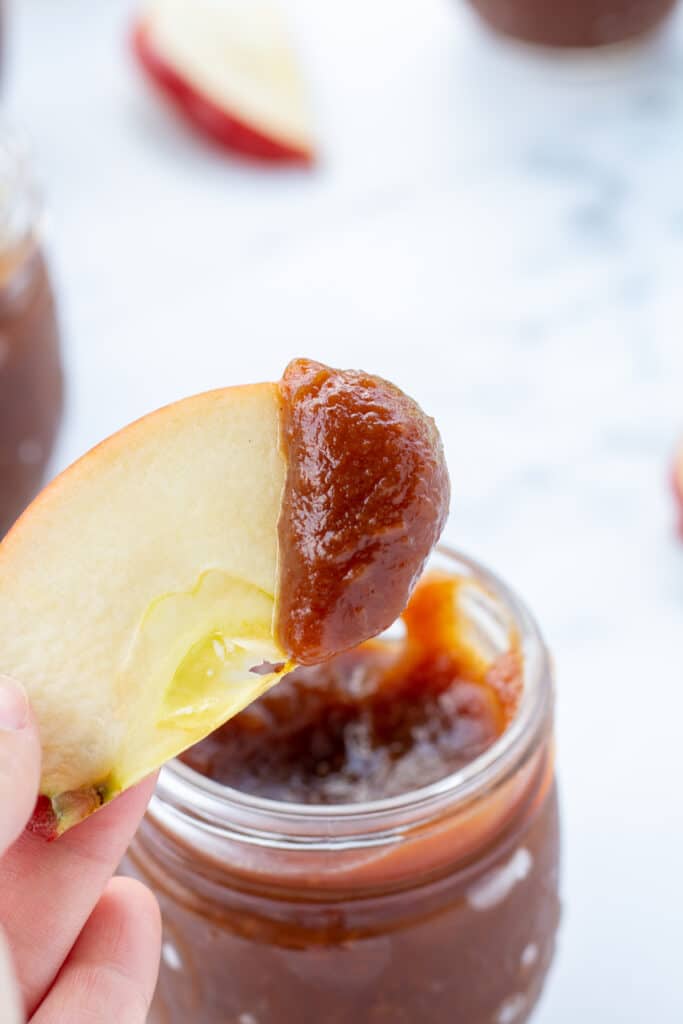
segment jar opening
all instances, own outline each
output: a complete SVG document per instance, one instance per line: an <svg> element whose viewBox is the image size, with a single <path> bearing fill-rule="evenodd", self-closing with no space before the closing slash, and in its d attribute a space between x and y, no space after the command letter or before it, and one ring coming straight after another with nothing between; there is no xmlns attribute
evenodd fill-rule
<svg viewBox="0 0 683 1024"><path fill-rule="evenodd" d="M170 762L162 771L150 812L154 818L168 811L174 817L216 833L236 835L240 840L261 845L314 845L321 848L339 847L362 836L365 846L394 841L397 835L442 815L459 810L509 778L533 755L547 731L552 712L553 688L549 659L539 628L526 606L497 576L476 561L445 546L440 546L431 564L471 581L467 611L480 644L494 656L506 652L512 632L518 638L523 666L523 692L515 717L492 745L464 767L436 781L395 796L361 803L313 805L283 802L251 795L222 785L198 773L179 761Z"/></svg>

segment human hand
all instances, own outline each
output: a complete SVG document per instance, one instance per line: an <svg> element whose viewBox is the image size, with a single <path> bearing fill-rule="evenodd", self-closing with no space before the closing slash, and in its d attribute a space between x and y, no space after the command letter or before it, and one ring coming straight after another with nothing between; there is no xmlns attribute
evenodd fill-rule
<svg viewBox="0 0 683 1024"><path fill-rule="evenodd" d="M145 1024L158 970L161 933L159 908L151 892L137 881L112 876L142 816L153 789L154 779L147 779L52 844L24 830L37 798L40 772L40 744L34 720L22 687L0 674L0 1021L4 1024L22 1024L27 1016L32 1024Z"/></svg>

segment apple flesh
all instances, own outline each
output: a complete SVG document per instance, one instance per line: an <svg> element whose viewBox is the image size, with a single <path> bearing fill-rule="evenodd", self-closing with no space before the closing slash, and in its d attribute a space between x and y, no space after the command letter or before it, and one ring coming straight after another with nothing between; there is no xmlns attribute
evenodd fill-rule
<svg viewBox="0 0 683 1024"><path fill-rule="evenodd" d="M277 13L266 0L233 0L221 5L201 0L152 0L133 27L132 46L139 63L156 88L193 129L224 148L253 159L269 162L310 164L314 158L309 113L299 72Z"/></svg>
<svg viewBox="0 0 683 1024"><path fill-rule="evenodd" d="M160 410L105 441L62 474L31 505L0 545L0 669L24 682L39 722L43 751L42 795L49 799L59 833L230 717L280 678L288 659L274 638L273 620L277 573L277 525L286 466L278 445L278 385L266 384L207 393ZM50 815L43 800L39 831L49 832ZM268 662L278 670L258 675L250 670ZM194 687L199 693L197 709L188 697ZM201 647L215 645L213 663Z"/></svg>

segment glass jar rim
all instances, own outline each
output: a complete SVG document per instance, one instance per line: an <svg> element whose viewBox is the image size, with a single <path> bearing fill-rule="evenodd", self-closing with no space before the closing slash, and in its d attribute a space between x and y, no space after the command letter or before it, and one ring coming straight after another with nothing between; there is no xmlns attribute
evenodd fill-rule
<svg viewBox="0 0 683 1024"><path fill-rule="evenodd" d="M517 713L508 727L490 747L464 767L436 781L395 796L359 803L314 805L293 803L253 796L215 782L176 760L163 767L149 811L154 818L161 805L173 815L208 831L263 846L322 848L343 848L350 842L374 845L393 840L407 829L462 808L514 775L537 748L552 714L554 691L550 658L538 624L524 602L493 572L474 559L447 545L439 545L436 553L467 572L510 615L519 639L523 666L523 693Z"/></svg>

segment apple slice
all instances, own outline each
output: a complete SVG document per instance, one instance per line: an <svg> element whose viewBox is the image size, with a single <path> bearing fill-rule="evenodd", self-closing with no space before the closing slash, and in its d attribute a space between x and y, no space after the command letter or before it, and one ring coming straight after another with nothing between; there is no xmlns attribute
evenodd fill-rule
<svg viewBox="0 0 683 1024"><path fill-rule="evenodd" d="M678 508L678 532L683 539L683 443L681 443L674 458L674 463L672 469L672 480L674 495Z"/></svg>
<svg viewBox="0 0 683 1024"><path fill-rule="evenodd" d="M97 447L52 483L24 514L0 546L0 664L27 686L40 726L43 749L42 794L50 799L56 820L47 824L59 833L241 708L279 678L279 672L256 676L249 667L288 661L271 634L277 563L277 525L286 466L278 447L278 386L264 385L215 392L189 399L144 418ZM187 698L188 687L196 686L199 711ZM203 645L216 643L215 659L207 659Z"/></svg>
<svg viewBox="0 0 683 1024"><path fill-rule="evenodd" d="M133 48L145 72L165 97L193 128L221 145L242 155L267 161L309 163L313 161L314 149L305 89L278 10L266 0L148 0L133 29Z"/></svg>
<svg viewBox="0 0 683 1024"><path fill-rule="evenodd" d="M415 580L442 527L448 503L448 482L438 432L413 401L383 380L302 360L290 364L281 383L229 388L190 398L151 414L108 439L64 472L37 498L0 545L0 670L25 683L38 719L43 747L42 796L33 827L52 838L221 725L271 686L296 663L320 661L383 630L404 607ZM349 453L348 463L330 467L329 455L338 449ZM327 503L328 489L340 499Z"/></svg>

